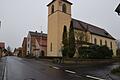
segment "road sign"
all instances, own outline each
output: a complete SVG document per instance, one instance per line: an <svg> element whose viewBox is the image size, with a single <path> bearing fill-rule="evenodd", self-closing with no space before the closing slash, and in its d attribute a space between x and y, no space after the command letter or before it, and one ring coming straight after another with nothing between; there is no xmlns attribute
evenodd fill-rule
<svg viewBox="0 0 120 80"><path fill-rule="evenodd" d="M117 12L119 16L120 14L120 3L117 8L116 7L115 12Z"/></svg>

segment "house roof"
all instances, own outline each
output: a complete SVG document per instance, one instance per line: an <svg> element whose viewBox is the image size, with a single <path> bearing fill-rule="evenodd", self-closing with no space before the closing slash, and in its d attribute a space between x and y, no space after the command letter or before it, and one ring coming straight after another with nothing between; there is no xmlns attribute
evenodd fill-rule
<svg viewBox="0 0 120 80"><path fill-rule="evenodd" d="M42 32L40 33L36 31L36 32L29 31L29 34L33 37L42 37L40 36L45 37L47 38L47 34L46 34Z"/></svg>
<svg viewBox="0 0 120 80"><path fill-rule="evenodd" d="M72 5L72 3L66 0L60 0L66 2ZM55 1L57 0L52 0L52 2L50 2L47 6L51 5L54 1Z"/></svg>
<svg viewBox="0 0 120 80"><path fill-rule="evenodd" d="M39 38L36 38L37 42L38 42L39 46L46 47L47 47L47 44L43 44L41 43L44 41ZM47 43L47 39L46 42Z"/></svg>
<svg viewBox="0 0 120 80"><path fill-rule="evenodd" d="M22 44L22 46L25 44L27 44L27 37L24 37Z"/></svg>
<svg viewBox="0 0 120 80"><path fill-rule="evenodd" d="M73 19L72 18L73 23L73 27L76 29L81 29L79 30L86 31L84 30L91 32L89 33L101 36L112 39L116 40L114 39L116 38L114 38L105 30L96 26L89 24L79 20Z"/></svg>

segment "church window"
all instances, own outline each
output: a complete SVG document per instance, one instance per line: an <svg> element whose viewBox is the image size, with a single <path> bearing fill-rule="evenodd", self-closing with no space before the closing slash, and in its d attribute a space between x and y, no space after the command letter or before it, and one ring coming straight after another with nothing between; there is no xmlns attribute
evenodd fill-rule
<svg viewBox="0 0 120 80"><path fill-rule="evenodd" d="M50 45L50 50L52 53L52 42Z"/></svg>
<svg viewBox="0 0 120 80"><path fill-rule="evenodd" d="M102 40L100 40L100 44L102 47Z"/></svg>
<svg viewBox="0 0 120 80"><path fill-rule="evenodd" d="M29 45L28 43L28 47L29 49Z"/></svg>
<svg viewBox="0 0 120 80"><path fill-rule="evenodd" d="M66 6L64 3L62 6L62 10L65 14L67 12L66 9L67 11Z"/></svg>
<svg viewBox="0 0 120 80"><path fill-rule="evenodd" d="M97 39L95 37L94 42L94 44L97 44Z"/></svg>
<svg viewBox="0 0 120 80"><path fill-rule="evenodd" d="M105 39L105 44L107 47L107 41Z"/></svg>
<svg viewBox="0 0 120 80"><path fill-rule="evenodd" d="M112 50L112 42L110 42L110 46Z"/></svg>
<svg viewBox="0 0 120 80"><path fill-rule="evenodd" d="M51 13L54 13L54 5L52 5L51 9Z"/></svg>

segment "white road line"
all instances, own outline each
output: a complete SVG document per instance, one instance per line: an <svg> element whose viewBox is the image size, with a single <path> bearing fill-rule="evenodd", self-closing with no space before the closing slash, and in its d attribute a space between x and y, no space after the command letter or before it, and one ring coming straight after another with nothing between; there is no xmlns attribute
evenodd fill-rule
<svg viewBox="0 0 120 80"><path fill-rule="evenodd" d="M57 69L61 69L58 67L52 66L52 68Z"/></svg>
<svg viewBox="0 0 120 80"><path fill-rule="evenodd" d="M103 79L96 77L88 75L86 75L86 77L98 80L106 80L104 79Z"/></svg>
<svg viewBox="0 0 120 80"><path fill-rule="evenodd" d="M77 72L69 71L71 70L66 70L64 71L70 73L75 74Z"/></svg>
<svg viewBox="0 0 120 80"><path fill-rule="evenodd" d="M6 78L7 72L6 71L6 67L5 65L5 70L3 80L7 80Z"/></svg>

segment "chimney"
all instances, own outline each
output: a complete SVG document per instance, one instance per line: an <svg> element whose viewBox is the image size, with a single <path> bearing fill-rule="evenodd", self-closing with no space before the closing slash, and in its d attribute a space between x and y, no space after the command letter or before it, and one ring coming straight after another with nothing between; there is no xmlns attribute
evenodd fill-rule
<svg viewBox="0 0 120 80"><path fill-rule="evenodd" d="M41 35L43 32L44 31L41 31Z"/></svg>

